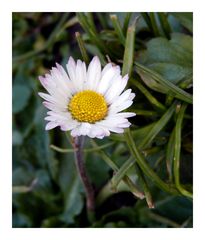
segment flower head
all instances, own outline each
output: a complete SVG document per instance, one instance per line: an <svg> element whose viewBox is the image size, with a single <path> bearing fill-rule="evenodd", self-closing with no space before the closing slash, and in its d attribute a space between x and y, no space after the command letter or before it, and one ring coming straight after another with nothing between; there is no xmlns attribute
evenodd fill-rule
<svg viewBox="0 0 205 240"><path fill-rule="evenodd" d="M89 65L87 71L85 63L80 60L75 61L71 56L66 66L67 73L62 66L58 64L44 77L40 76L39 79L44 88L47 90L48 94L42 93L38 93L44 100L43 105L51 111L46 112L48 116L44 119L48 121L46 126L46 130L52 129L58 126L64 131L68 131L71 130L71 135L74 137L82 135L86 135L92 138L102 138L110 135L110 132L123 133L125 128L130 127L130 122L126 119L129 117L135 116L135 113L127 112L120 112L132 105L135 94L129 89L123 92L127 84L128 79L128 75L122 77L119 66L113 66L109 62L101 71L101 65L97 56L95 56Z"/></svg>

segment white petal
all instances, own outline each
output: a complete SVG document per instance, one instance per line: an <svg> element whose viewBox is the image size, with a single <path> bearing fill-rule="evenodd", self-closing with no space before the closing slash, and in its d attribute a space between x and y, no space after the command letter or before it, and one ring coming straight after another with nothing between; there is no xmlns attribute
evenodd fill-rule
<svg viewBox="0 0 205 240"><path fill-rule="evenodd" d="M56 98L50 95L45 93L39 92L38 95L47 101L57 105L61 107L66 107L67 105L68 104L66 99L62 98Z"/></svg>
<svg viewBox="0 0 205 240"><path fill-rule="evenodd" d="M80 136L79 129L80 128L74 128L71 132L71 136L74 137Z"/></svg>
<svg viewBox="0 0 205 240"><path fill-rule="evenodd" d="M110 105L113 107L121 105L124 101L128 100L131 93L131 89L127 89L126 91L121 94L121 95L117 97L113 103Z"/></svg>
<svg viewBox="0 0 205 240"><path fill-rule="evenodd" d="M119 118L117 117L127 118L136 116L136 113L128 112L120 112L122 113L117 113L109 116L112 117Z"/></svg>
<svg viewBox="0 0 205 240"><path fill-rule="evenodd" d="M70 57L67 64L66 65L67 70L70 78L72 82L75 82L76 77L75 73L76 74L75 68L76 70L76 65L74 59L71 57Z"/></svg>
<svg viewBox="0 0 205 240"><path fill-rule="evenodd" d="M127 90L115 99L115 101L110 105L109 109L109 113L113 113L121 111L118 109L121 109L121 105L124 105L125 102L130 101L131 104L131 102L135 96L135 94L133 93L131 93L131 89L129 89Z"/></svg>
<svg viewBox="0 0 205 240"><path fill-rule="evenodd" d="M52 121L56 121L60 122L64 121L68 122L73 121L70 114L67 112L60 112L56 113L56 112L51 111L47 113L49 115L45 117L45 120Z"/></svg>
<svg viewBox="0 0 205 240"><path fill-rule="evenodd" d="M72 130L71 132L71 136L75 137L83 135L83 136L88 135L89 131L90 133L91 128L91 124L87 123L86 123L82 122L84 123L79 123L79 126Z"/></svg>
<svg viewBox="0 0 205 240"><path fill-rule="evenodd" d="M60 85L59 85L57 80L52 76L48 74L47 73L45 78L44 78L40 76L39 79L44 88L48 91L47 92L55 98L64 99L68 99L69 95L70 95L70 91L64 91Z"/></svg>
<svg viewBox="0 0 205 240"><path fill-rule="evenodd" d="M59 111L55 112L56 111L49 111L48 110L47 115L57 117L55 118L61 117L59 118L70 119L68 120L72 119L72 117L70 113L71 112L66 111L66 112Z"/></svg>
<svg viewBox="0 0 205 240"><path fill-rule="evenodd" d="M128 122L129 121L125 118L119 117L107 117L107 119L100 121L100 124L103 126L108 127L106 128L113 127L118 127L119 124L123 124Z"/></svg>
<svg viewBox="0 0 205 240"><path fill-rule="evenodd" d="M77 121L73 120L72 121L66 122L60 124L60 127L62 131L66 131L71 130L77 127L79 124Z"/></svg>
<svg viewBox="0 0 205 240"><path fill-rule="evenodd" d="M75 78L76 84L76 88L80 91L82 91L84 88L84 81L85 83L87 79L86 74L86 69L85 62L84 64L81 60L77 60L76 71L76 75L75 73L76 79Z"/></svg>
<svg viewBox="0 0 205 240"><path fill-rule="evenodd" d="M129 100L133 100L135 98L135 94L133 93L131 93L129 97Z"/></svg>
<svg viewBox="0 0 205 240"><path fill-rule="evenodd" d="M105 95L105 97L108 103L111 104L122 92L126 86L128 81L128 75L125 75L122 79L120 76L117 80L116 78L112 85L109 89Z"/></svg>
<svg viewBox="0 0 205 240"><path fill-rule="evenodd" d="M109 127L109 131L117 133L123 133L124 131L124 129L119 127Z"/></svg>
<svg viewBox="0 0 205 240"><path fill-rule="evenodd" d="M104 95L108 89L112 86L113 82L114 82L116 81L114 80L120 76L120 70L119 66L114 66L116 67L109 67L104 73L98 85L97 91L102 94Z"/></svg>
<svg viewBox="0 0 205 240"><path fill-rule="evenodd" d="M45 130L50 130L58 126L58 123L52 122L48 122L46 125Z"/></svg>
<svg viewBox="0 0 205 240"><path fill-rule="evenodd" d="M129 100L126 101L121 104L122 105L117 106L113 106L111 105L109 109L109 114L113 114L124 110L125 109L126 109L132 105L133 103L133 101Z"/></svg>
<svg viewBox="0 0 205 240"><path fill-rule="evenodd" d="M89 130L88 136L92 138L97 138L101 139L105 137L107 134L105 130L99 126L97 126L94 124L92 124L91 127L90 132Z"/></svg>
<svg viewBox="0 0 205 240"><path fill-rule="evenodd" d="M92 90L96 90L97 86L101 76L101 64L98 57L96 55L92 60L90 64L89 65L87 73L87 84L86 88Z"/></svg>
<svg viewBox="0 0 205 240"><path fill-rule="evenodd" d="M62 76L63 79L66 84L67 85L70 92L73 93L75 89L74 90L74 86L72 82L69 78L66 72L62 66L57 63L56 64L57 68Z"/></svg>
<svg viewBox="0 0 205 240"><path fill-rule="evenodd" d="M59 92L65 97L67 96L71 96L71 92L68 86L65 81L63 76L62 76L60 71L57 68L53 67L51 71L51 76L56 83L56 87Z"/></svg>
<svg viewBox="0 0 205 240"><path fill-rule="evenodd" d="M64 98L61 93L60 91L59 93L59 88L57 87L57 83L54 78L50 75L48 74L47 73L45 78L41 77L39 77L39 79L44 88L46 89L49 94L55 97L59 97L57 98L62 99Z"/></svg>
<svg viewBox="0 0 205 240"><path fill-rule="evenodd" d="M125 123L123 123L118 125L119 128L126 128L130 127L131 123L129 122Z"/></svg>
<svg viewBox="0 0 205 240"><path fill-rule="evenodd" d="M59 106L56 104L54 104L50 102L44 101L43 104L45 107L52 111L59 112L60 111L65 112L69 111L67 109L67 107L63 107Z"/></svg>
<svg viewBox="0 0 205 240"><path fill-rule="evenodd" d="M105 65L102 71L101 77L103 77L105 73L108 69L112 68L112 64L110 63L109 63Z"/></svg>

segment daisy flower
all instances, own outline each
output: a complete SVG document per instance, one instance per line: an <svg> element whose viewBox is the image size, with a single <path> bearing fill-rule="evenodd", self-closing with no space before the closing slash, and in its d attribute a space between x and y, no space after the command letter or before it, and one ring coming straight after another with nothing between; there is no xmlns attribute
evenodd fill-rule
<svg viewBox="0 0 205 240"><path fill-rule="evenodd" d="M129 89L123 92L128 82L128 75L122 76L119 66L114 66L109 62L101 71L101 64L98 57L96 55L90 63L87 70L86 68L86 64L80 60L75 61L71 56L66 66L67 73L61 65L57 64L52 69L49 74L45 74L44 78L40 75L39 79L44 88L47 90L48 94L39 92L39 94L44 100L43 105L51 111L46 112L48 116L44 119L47 121L46 130L49 130L59 126L62 131L71 131L71 135L74 137L86 135L92 138L102 138L110 135L110 132L120 133L124 133L124 128L128 128L131 124L127 119L127 118L135 116L135 113L129 112L121 112L132 105L135 94Z"/></svg>

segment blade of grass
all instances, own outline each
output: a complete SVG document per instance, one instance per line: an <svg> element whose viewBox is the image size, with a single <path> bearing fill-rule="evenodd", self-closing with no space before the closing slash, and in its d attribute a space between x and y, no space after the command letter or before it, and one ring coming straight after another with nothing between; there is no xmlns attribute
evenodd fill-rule
<svg viewBox="0 0 205 240"><path fill-rule="evenodd" d="M145 198L144 197L144 194L139 190L138 189L129 177L125 175L123 179L123 181L128 187L133 194L135 196L141 199ZM102 149L98 149L100 157L102 157L102 158L114 171L118 171L119 169L118 167L110 158ZM93 140L91 140L92 145L96 148L99 147L95 141Z"/></svg>
<svg viewBox="0 0 205 240"><path fill-rule="evenodd" d="M170 106L172 102L174 99L175 98L171 95L167 94L166 98L165 103L166 106Z"/></svg>
<svg viewBox="0 0 205 240"><path fill-rule="evenodd" d="M112 184L111 186L111 181L107 181L109 182L105 185L103 187L98 194L96 198L96 205L98 206L102 204L106 199L112 195L113 195ZM118 187L118 192L127 191L131 191L135 197L139 198L139 192L136 192L136 188L133 184L131 180L126 176L125 175L123 182L120 183ZM144 194L140 193L140 199L142 199L144 198ZM134 188L132 187L134 186Z"/></svg>
<svg viewBox="0 0 205 240"><path fill-rule="evenodd" d="M117 172L113 177L111 180L112 187L113 189L117 189L117 187L120 182L124 177L126 173L130 168L132 165L133 167L133 162L132 155L123 165ZM151 194L149 188L141 170L138 167L138 171L137 174L142 185L145 195L146 200L149 207L150 208L154 208L154 204L153 203Z"/></svg>
<svg viewBox="0 0 205 240"><path fill-rule="evenodd" d="M174 156L174 160L173 164L174 166L174 174L175 184L180 193L185 196L190 198L194 198L193 197L192 193L191 193L185 189L184 189L180 183L180 161L181 143L181 138L182 124L186 108L187 108L187 104L183 103L179 111L176 123L175 132L175 141Z"/></svg>
<svg viewBox="0 0 205 240"><path fill-rule="evenodd" d="M139 175L139 180L141 183L145 196L145 197L148 207L152 209L153 208L155 208L152 197L151 192L148 185L146 180L141 169L138 167L136 168L137 172L138 177Z"/></svg>
<svg viewBox="0 0 205 240"><path fill-rule="evenodd" d="M126 174L126 172L131 168L129 167L133 166L133 162L132 155L120 168L115 174L112 178L111 181L112 187L113 189L117 189L117 187L120 182Z"/></svg>
<svg viewBox="0 0 205 240"><path fill-rule="evenodd" d="M192 73L187 77L186 78L186 79L180 82L178 85L179 88L186 89L188 87L193 84L193 73ZM172 95L167 95L166 98L165 105L168 106L170 105L174 98Z"/></svg>
<svg viewBox="0 0 205 240"><path fill-rule="evenodd" d="M94 21L93 13L91 12L87 12L86 14L87 20L90 26L93 30L93 31L97 33L97 31Z"/></svg>
<svg viewBox="0 0 205 240"><path fill-rule="evenodd" d="M135 137L135 141L140 142L141 142L141 141L148 133L156 123L155 121L154 123L152 123L148 125L132 131L133 138L134 137ZM116 141L126 141L124 135L122 134L118 134L116 135L111 135L110 138Z"/></svg>
<svg viewBox="0 0 205 240"><path fill-rule="evenodd" d="M97 34L95 29L93 29L91 25L89 23L85 14L81 13L76 13L77 16L80 24L81 24L82 27L89 36L91 41L91 42L95 43L98 48L105 54L108 54L107 50L103 41L99 38L99 34Z"/></svg>
<svg viewBox="0 0 205 240"><path fill-rule="evenodd" d="M73 26L78 23L78 21L77 16L75 16L73 17L66 22L63 27L62 30L66 30L65 29Z"/></svg>
<svg viewBox="0 0 205 240"><path fill-rule="evenodd" d="M97 12L96 14L103 29L107 29L108 27L108 25L105 17L105 13L103 13Z"/></svg>
<svg viewBox="0 0 205 240"><path fill-rule="evenodd" d="M191 85L193 84L193 74L190 74L187 78L178 85L180 88L185 89Z"/></svg>
<svg viewBox="0 0 205 240"><path fill-rule="evenodd" d="M167 171L169 179L169 182L173 182L172 165L173 165L174 151L175 134L175 128L174 128L169 138L168 145L167 143L166 156L166 163Z"/></svg>
<svg viewBox="0 0 205 240"><path fill-rule="evenodd" d="M176 108L177 102L174 102L171 106L160 119L159 119L151 130L141 142L139 147L140 149L143 145L143 149L144 148L150 147L149 146L158 133L163 129L171 118Z"/></svg>
<svg viewBox="0 0 205 240"><path fill-rule="evenodd" d="M166 107L161 103L146 89L139 81L132 79L131 78L131 83L137 87L145 96L152 105L158 109L162 111L165 111L166 109Z"/></svg>
<svg viewBox="0 0 205 240"><path fill-rule="evenodd" d="M92 148L85 148L84 147L83 152L94 152L99 150L102 149L112 146L114 143L115 142L110 142L112 143L108 143L95 148L94 147ZM58 152L63 153L68 153L73 152L76 150L72 148L73 149L69 149L61 148L59 147L54 145L50 145L50 148Z"/></svg>
<svg viewBox="0 0 205 240"><path fill-rule="evenodd" d="M148 13L144 12L142 12L140 13L144 20L147 25L152 33L153 33L153 28L151 23L150 16L149 17Z"/></svg>
<svg viewBox="0 0 205 240"><path fill-rule="evenodd" d="M155 153L159 152L161 149L161 147L160 146L156 146L154 147L142 150L143 155L146 157Z"/></svg>
<svg viewBox="0 0 205 240"><path fill-rule="evenodd" d="M135 62L136 68L137 66L137 71L140 71L146 74L150 77L164 86L170 91L170 95L172 92L172 95L179 99L191 104L193 103L193 99L192 95L186 92L169 81L165 80L164 78L154 71L144 66L139 63Z"/></svg>
<svg viewBox="0 0 205 240"><path fill-rule="evenodd" d="M116 33L118 36L120 42L124 47L125 43L125 39L122 28L120 25L119 18L118 20L117 15L110 15L110 18L111 20Z"/></svg>
<svg viewBox="0 0 205 240"><path fill-rule="evenodd" d="M167 184L162 180L160 178L152 169L147 163L146 161L135 144L134 140L131 134L130 129L127 129L124 135L125 135L126 141L132 155L139 166L145 175L151 179L159 188L169 193L178 195L179 194L177 190L170 185Z"/></svg>
<svg viewBox="0 0 205 240"><path fill-rule="evenodd" d="M136 115L148 116L149 117L154 117L158 116L158 113L154 111L146 110L138 109L134 109L130 108L130 111L136 113Z"/></svg>
<svg viewBox="0 0 205 240"><path fill-rule="evenodd" d="M160 23L161 26L164 32L165 36L169 39L170 39L171 28L167 18L167 16L164 12L161 12L157 13Z"/></svg>
<svg viewBox="0 0 205 240"><path fill-rule="evenodd" d="M129 26L129 22L131 18L132 14L132 12L128 12L125 17L123 25L123 34L126 34L128 26Z"/></svg>
<svg viewBox="0 0 205 240"><path fill-rule="evenodd" d="M81 54L85 63L88 64L89 62L89 58L87 54L87 51L86 51L84 43L79 32L77 32L75 33L76 39L78 43L79 49L80 47Z"/></svg>
<svg viewBox="0 0 205 240"><path fill-rule="evenodd" d="M123 76L127 74L131 77L133 65L134 53L135 34L135 22L129 27L128 28L126 36L125 47L124 53L123 62L122 74Z"/></svg>
<svg viewBox="0 0 205 240"><path fill-rule="evenodd" d="M155 13L154 12L150 12L149 17L150 15L150 21L152 26L153 32L156 37L160 36L159 30L157 24L155 17Z"/></svg>

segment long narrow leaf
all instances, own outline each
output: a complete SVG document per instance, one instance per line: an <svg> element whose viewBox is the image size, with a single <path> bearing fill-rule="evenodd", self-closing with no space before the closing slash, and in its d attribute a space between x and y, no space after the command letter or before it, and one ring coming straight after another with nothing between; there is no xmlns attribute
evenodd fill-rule
<svg viewBox="0 0 205 240"><path fill-rule="evenodd" d="M177 190L166 183L160 179L160 178L152 169L147 163L146 161L135 144L134 140L129 129L128 128L125 134L125 135L128 147L129 147L130 151L134 158L137 163L145 175L146 175L160 188L169 193L178 195L179 194Z"/></svg>
<svg viewBox="0 0 205 240"><path fill-rule="evenodd" d="M136 86L144 95L153 106L162 111L165 111L166 110L165 106L161 103L146 89L139 81L132 79L131 80L132 84Z"/></svg>
<svg viewBox="0 0 205 240"><path fill-rule="evenodd" d="M172 105L165 113L160 119L154 126L144 139L142 141L139 147L141 148L143 145L143 148L147 148L151 143L156 136L165 126L168 122L172 116L175 110L177 104L175 101Z"/></svg>
<svg viewBox="0 0 205 240"><path fill-rule="evenodd" d="M128 74L129 76L130 77L131 77L133 64L134 52L135 34L135 24L131 24L133 25L129 27L127 31L125 46L124 56L123 58L123 62L122 75Z"/></svg>
<svg viewBox="0 0 205 240"><path fill-rule="evenodd" d="M184 116L185 111L187 107L187 104L183 104L181 107L180 111L179 111L176 123L175 134L175 139L174 164L174 173L175 183L177 188L180 192L182 194L187 197L192 198L192 193L183 188L180 182L180 161L181 143L181 135L182 123Z"/></svg>
<svg viewBox="0 0 205 240"><path fill-rule="evenodd" d="M111 20L116 33L117 34L120 41L122 45L125 45L125 39L122 28L120 25L119 19L118 19L116 15L110 15L110 18Z"/></svg>
<svg viewBox="0 0 205 240"><path fill-rule="evenodd" d="M172 95L179 99L180 99L188 103L193 103L193 99L192 95L186 92L169 81L165 80L164 78L154 71L144 66L139 63L135 62L136 68L137 66L137 72L138 70L140 71L147 75L154 80L166 87L170 92L170 95L172 92Z"/></svg>

